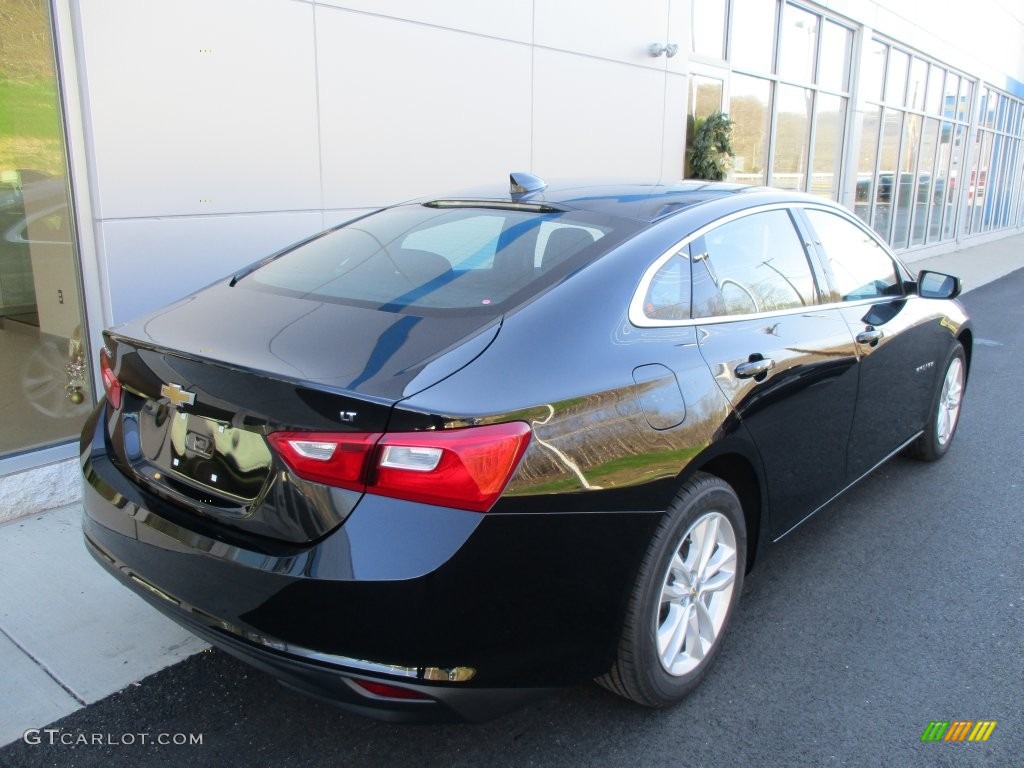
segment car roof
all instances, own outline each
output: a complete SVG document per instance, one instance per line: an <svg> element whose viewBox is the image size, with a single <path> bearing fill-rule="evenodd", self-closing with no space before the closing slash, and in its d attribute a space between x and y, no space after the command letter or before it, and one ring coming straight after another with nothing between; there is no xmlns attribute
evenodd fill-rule
<svg viewBox="0 0 1024 768"><path fill-rule="evenodd" d="M426 199L418 202L476 201L517 205L548 205L559 208L588 211L651 223L681 211L708 202L744 196L744 206L785 200L808 199L804 194L786 193L763 187L721 182L690 180L672 182L625 180L553 180L538 191L523 193L512 193L509 186L492 185L463 191L455 195Z"/></svg>

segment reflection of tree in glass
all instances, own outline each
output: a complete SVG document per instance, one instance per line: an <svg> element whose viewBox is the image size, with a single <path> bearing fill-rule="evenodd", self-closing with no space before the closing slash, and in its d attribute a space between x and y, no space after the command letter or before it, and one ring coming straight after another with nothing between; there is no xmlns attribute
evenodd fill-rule
<svg viewBox="0 0 1024 768"><path fill-rule="evenodd" d="M748 181L759 184L759 179L750 176L763 174L766 162L767 138L769 121L768 98L768 83L754 78L743 78L737 75L733 81L749 81L750 88L757 91L763 90L763 95L755 93L741 93L733 96L730 100L730 116L734 123L732 142L736 159L731 177L739 181ZM733 88L736 92L738 83L734 82Z"/></svg>

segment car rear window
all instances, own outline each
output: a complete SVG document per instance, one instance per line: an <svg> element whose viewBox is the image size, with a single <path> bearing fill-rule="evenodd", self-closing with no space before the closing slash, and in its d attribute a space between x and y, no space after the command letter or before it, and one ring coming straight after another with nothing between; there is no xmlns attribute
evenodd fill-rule
<svg viewBox="0 0 1024 768"><path fill-rule="evenodd" d="M599 214L484 204L458 202L408 205L387 209L341 226L287 252L256 269L239 284L252 288L401 312L498 314L544 290L569 272L608 251L637 227L634 223Z"/></svg>

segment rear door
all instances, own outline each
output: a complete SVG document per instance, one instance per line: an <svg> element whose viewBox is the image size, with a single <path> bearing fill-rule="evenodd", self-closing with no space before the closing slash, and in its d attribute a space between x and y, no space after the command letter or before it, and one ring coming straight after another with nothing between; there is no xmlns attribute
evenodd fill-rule
<svg viewBox="0 0 1024 768"><path fill-rule="evenodd" d="M762 456L769 496L773 537L781 536L844 487L846 453L857 389L856 353L849 328L838 310L821 308L821 295L805 247L786 208L775 208L741 216L721 224L691 243L693 318L699 318L698 339L700 349L721 390L751 434Z"/></svg>

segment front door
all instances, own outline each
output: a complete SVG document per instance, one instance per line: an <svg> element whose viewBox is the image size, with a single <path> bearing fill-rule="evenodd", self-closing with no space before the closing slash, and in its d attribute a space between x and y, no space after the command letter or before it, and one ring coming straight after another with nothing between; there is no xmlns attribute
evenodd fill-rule
<svg viewBox="0 0 1024 768"><path fill-rule="evenodd" d="M834 287L836 299L844 303L841 310L857 343L860 370L856 412L847 452L847 480L852 483L899 448L922 428L949 348L950 331L942 329L939 316L927 301L905 293L896 263L866 230L846 218L825 210L809 208L803 212L813 229L813 236Z"/></svg>

